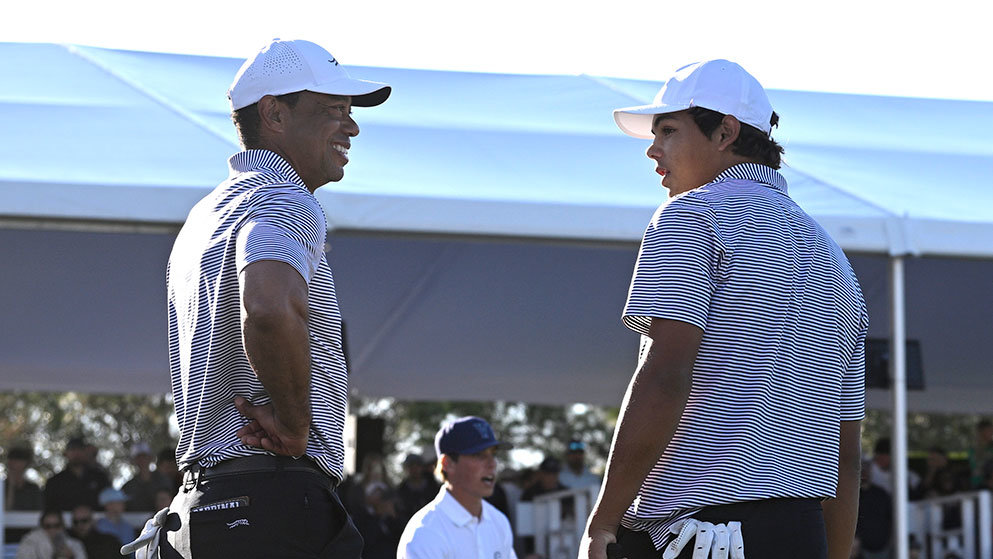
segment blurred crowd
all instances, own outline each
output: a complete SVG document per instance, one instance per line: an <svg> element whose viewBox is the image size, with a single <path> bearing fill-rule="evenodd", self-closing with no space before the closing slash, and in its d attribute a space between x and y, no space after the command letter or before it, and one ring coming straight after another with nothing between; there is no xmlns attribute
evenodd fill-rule
<svg viewBox="0 0 993 559"><path fill-rule="evenodd" d="M27 447L16 447L8 450L5 457L4 508L11 511L41 511L38 527L25 534L18 534L16 530L8 530L7 542L19 537L17 559L81 558L97 559L121 557L120 546L133 540L139 527L132 524L124 517L124 511L152 512L168 506L177 490L181 479L172 448L163 449L154 456L147 444L139 443L132 447L130 455L134 475L119 487L114 487L110 476L97 460L98 448L80 437L75 437L66 442L64 449L65 467L47 480L42 487L28 479L26 474L33 460L33 452Z"/></svg>
<svg viewBox="0 0 993 559"><path fill-rule="evenodd" d="M969 450L967 460L951 460L945 449L937 446L929 448L922 471L908 470L906 494L910 501L950 496L958 493L983 489L993 491L993 422L982 420L977 423L974 441ZM859 506L859 514L855 545L852 552L853 559L888 559L892 556L893 502L893 483L891 465L891 441L886 437L875 442L872 454L863 459ZM945 530L953 530L962 526L961 510L957 503L949 503L942 507L941 527ZM919 552L924 543L912 538L909 543L912 553Z"/></svg>
<svg viewBox="0 0 993 559"><path fill-rule="evenodd" d="M153 512L169 505L181 482L172 447L154 453L144 442L133 445L130 454L133 476L116 488L106 470L96 460L98 448L78 436L67 441L64 449L65 467L40 486L32 482L26 474L32 463L32 451L23 447L10 448L5 452L4 509L40 512L38 526L25 533L8 530L8 542L20 540L17 559L52 558L117 558L121 546L134 538L139 527L127 522L124 511ZM441 487L436 471L436 458L430 450L427 454L410 453L403 458L401 479L391 479L386 457L376 453L365 454L357 472L344 480L337 491L366 542L365 559L393 559L403 529L412 515L434 499ZM517 504L546 493L601 484L600 478L588 469L585 443L573 439L562 455L546 455L536 467L519 469L501 468L495 492L486 500L505 514L515 527ZM947 496L979 489L993 490L993 423L984 419L977 424L974 442L966 460L951 460L944 448L930 448L924 466L909 471L907 493L910 500ZM892 556L893 492L890 440L880 438L863 462L859 519L852 559L886 559ZM944 506L942 525L946 530L962 526L961 512L955 503ZM516 538L518 557L536 557L532 538ZM911 542L912 549L922 542Z"/></svg>

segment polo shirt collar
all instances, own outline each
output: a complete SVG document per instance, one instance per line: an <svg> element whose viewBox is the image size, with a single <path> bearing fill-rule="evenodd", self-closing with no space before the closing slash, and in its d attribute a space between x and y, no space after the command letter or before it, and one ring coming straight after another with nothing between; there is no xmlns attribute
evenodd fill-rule
<svg viewBox="0 0 993 559"><path fill-rule="evenodd" d="M447 489L443 486L440 491L441 497L438 507L454 524L461 527L469 525L477 519L467 510L451 495Z"/></svg>
<svg viewBox="0 0 993 559"><path fill-rule="evenodd" d="M727 180L749 180L761 183L767 185L784 194L788 194L786 181L778 171L768 166L756 163L742 163L734 165L717 175L713 182L721 182Z"/></svg>
<svg viewBox="0 0 993 559"><path fill-rule="evenodd" d="M305 190L309 191L294 169L279 155L269 150L261 149L252 149L239 152L229 158L229 167L232 174L239 173L266 171L272 172L278 175L286 182L299 186Z"/></svg>

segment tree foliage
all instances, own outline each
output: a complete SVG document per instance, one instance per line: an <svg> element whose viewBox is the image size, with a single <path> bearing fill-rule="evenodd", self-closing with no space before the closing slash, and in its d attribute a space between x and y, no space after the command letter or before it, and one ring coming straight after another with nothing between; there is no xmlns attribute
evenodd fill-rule
<svg viewBox="0 0 993 559"><path fill-rule="evenodd" d="M134 443L144 442L156 453L163 448L175 448L175 433L170 424L173 413L172 398L167 395L106 395L102 394L17 392L13 393L0 393L0 446L6 449L16 446L26 446L34 452L33 467L43 480L62 469L65 462L63 455L64 445L72 437L81 436L99 449L98 460L109 472L117 485L130 478L130 449Z"/></svg>
<svg viewBox="0 0 993 559"><path fill-rule="evenodd" d="M82 436L99 447L98 461L109 470L118 485L131 476L129 450L135 442L146 442L155 453L164 448L174 448L177 438L171 395L106 395L98 394L17 392L0 394L0 447L6 449L23 444L33 450L35 457L33 466L43 480L64 467L63 449L65 442L73 436ZM399 463L407 453L433 449L433 437L445 420L466 415L476 415L488 420L502 439L512 443L516 449L508 465L517 468L535 465L544 455L562 456L570 439L585 441L590 465L596 470L604 465L617 416L617 408L582 405L556 406L527 404L515 402L421 402L386 399L352 398L351 413L382 418L385 426L383 453L391 457L392 471L399 472ZM982 417L974 414L908 414L908 448L912 453L923 454L932 446L940 446L953 455L965 453L973 441L976 424ZM892 421L889 412L870 410L863 424L863 449L869 455L876 440L890 436Z"/></svg>

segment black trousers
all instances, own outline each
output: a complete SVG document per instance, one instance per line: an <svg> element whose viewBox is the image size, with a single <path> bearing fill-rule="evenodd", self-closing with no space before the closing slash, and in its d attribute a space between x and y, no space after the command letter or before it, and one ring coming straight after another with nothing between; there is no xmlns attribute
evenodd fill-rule
<svg viewBox="0 0 993 559"><path fill-rule="evenodd" d="M706 507L692 517L697 520L718 523L740 521L746 559L827 559L827 542L822 508L819 499L769 499L716 506ZM634 532L621 527L617 533L618 542L623 547L624 557L631 559L660 559L662 551L656 550L648 532ZM678 559L691 559L694 546L690 543L681 552Z"/></svg>
<svg viewBox="0 0 993 559"><path fill-rule="evenodd" d="M256 558L314 559L319 558L360 559L363 545L362 539L336 495L332 478L317 470L303 471L287 471L278 467L272 471L255 472L216 476L187 473L186 480L171 504L164 538L160 538L160 557L164 559L249 559ZM283 463L281 458L272 456L274 463Z"/></svg>

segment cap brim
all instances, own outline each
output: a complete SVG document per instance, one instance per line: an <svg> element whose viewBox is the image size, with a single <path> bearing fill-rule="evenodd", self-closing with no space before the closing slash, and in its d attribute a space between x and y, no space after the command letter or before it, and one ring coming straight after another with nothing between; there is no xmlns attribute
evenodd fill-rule
<svg viewBox="0 0 993 559"><path fill-rule="evenodd" d="M655 115L680 111L689 108L689 105L660 105L652 104L618 109L614 110L613 115L616 123L622 132L630 136L642 139L653 139L652 126Z"/></svg>
<svg viewBox="0 0 993 559"><path fill-rule="evenodd" d="M391 86L383 83L350 78L346 78L306 88L313 92L352 97L352 106L368 107L376 106L385 102L391 93Z"/></svg>

